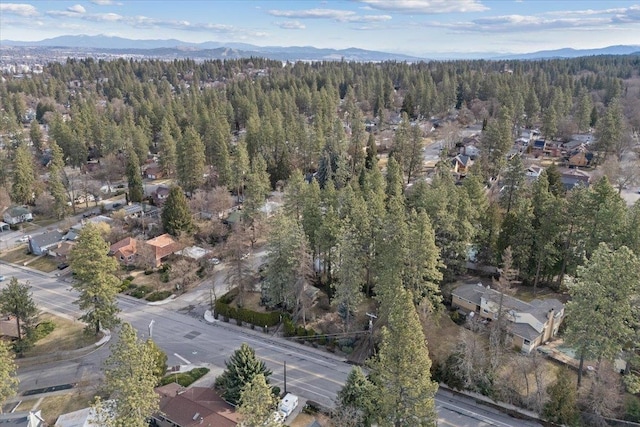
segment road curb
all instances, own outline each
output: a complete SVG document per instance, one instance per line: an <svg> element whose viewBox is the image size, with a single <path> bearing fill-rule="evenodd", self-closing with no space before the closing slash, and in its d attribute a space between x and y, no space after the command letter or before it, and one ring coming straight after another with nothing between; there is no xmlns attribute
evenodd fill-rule
<svg viewBox="0 0 640 427"><path fill-rule="evenodd" d="M111 334L109 330L102 330L104 335L100 340L93 344L79 349L51 353L47 355L22 358L16 358L15 361L19 368L24 368L54 362L73 360L79 358L89 355L103 347L107 343L111 340Z"/></svg>
<svg viewBox="0 0 640 427"><path fill-rule="evenodd" d="M21 270L43 277L55 279L56 278L55 273L56 272L46 273L36 269L31 268L27 266L19 265L21 264L12 263L2 260L0 260L0 264L6 265Z"/></svg>
<svg viewBox="0 0 640 427"><path fill-rule="evenodd" d="M158 306L162 305L167 304L176 300L177 297L174 293L167 298L161 301L147 302L147 305L154 306Z"/></svg>

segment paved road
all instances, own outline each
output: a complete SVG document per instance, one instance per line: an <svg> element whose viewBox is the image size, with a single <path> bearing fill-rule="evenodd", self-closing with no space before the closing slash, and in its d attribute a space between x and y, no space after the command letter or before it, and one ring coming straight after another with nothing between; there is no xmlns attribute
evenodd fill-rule
<svg viewBox="0 0 640 427"><path fill-rule="evenodd" d="M148 337L150 321L154 321L152 332L154 341L167 353L169 365L192 364L210 364L216 367L224 367L224 361L244 342L248 343L273 372L272 379L274 384L284 389L284 361L287 367L287 390L326 406L332 406L336 393L342 386L352 367L333 354L323 352L259 332L220 322L208 325L200 315L196 315L192 307L206 305L207 299L206 289L200 288L192 295L187 294L182 298L169 304L152 306L129 297L119 297L119 303L123 320L131 323L142 337ZM99 368L108 354L108 346L79 359L19 369L20 391L68 383L96 383L100 376ZM440 390L436 400L440 425L465 427L478 426L539 426L539 424L522 422L490 408L478 405L472 399L453 395ZM77 295L62 279L2 264L3 275L18 277L20 281L29 280L33 289L33 297L41 309L57 312L69 318L77 318L80 314L73 302ZM213 279L217 287L225 284L220 277L225 273L221 270Z"/></svg>

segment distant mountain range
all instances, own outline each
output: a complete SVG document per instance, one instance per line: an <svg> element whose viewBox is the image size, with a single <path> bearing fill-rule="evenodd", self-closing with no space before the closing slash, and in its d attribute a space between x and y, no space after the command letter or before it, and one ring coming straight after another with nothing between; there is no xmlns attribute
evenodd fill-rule
<svg viewBox="0 0 640 427"><path fill-rule="evenodd" d="M558 58L570 58L597 55L640 55L640 45L620 45L594 49L577 49L567 48L520 54L502 54L493 52L481 53L441 53L420 57L401 54L352 48L344 49L324 49L307 46L296 47L268 46L258 46L244 43L224 42L215 42L191 43L173 39L137 40L101 35L92 36L84 35L73 36L68 35L32 42L3 40L1 45L21 47L62 48L77 49L81 52L98 51L115 54L148 55L158 57L166 57L214 59L244 58L254 56L259 56L279 60L337 60L360 61L380 61L391 60L411 62L428 59L476 59L507 60L528 60Z"/></svg>
<svg viewBox="0 0 640 427"><path fill-rule="evenodd" d="M498 56L491 59L504 60L530 60L539 59L562 58L573 58L585 56L606 55L640 55L640 45L616 45L602 48L592 49L579 49L565 48L554 50L547 50L523 54L515 54Z"/></svg>

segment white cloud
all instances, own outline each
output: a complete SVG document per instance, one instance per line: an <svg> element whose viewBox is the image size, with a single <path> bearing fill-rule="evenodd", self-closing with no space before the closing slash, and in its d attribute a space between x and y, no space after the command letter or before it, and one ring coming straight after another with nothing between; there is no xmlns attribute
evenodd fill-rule
<svg viewBox="0 0 640 427"><path fill-rule="evenodd" d="M0 3L0 12L19 15L22 16L33 16L38 15L37 9L32 5L28 4L8 3Z"/></svg>
<svg viewBox="0 0 640 427"><path fill-rule="evenodd" d="M308 9L304 10L269 10L268 13L273 16L289 18L306 19L329 19L341 22L351 22L355 23L374 22L386 21L392 19L392 17L388 15L359 15L354 11L331 9Z"/></svg>
<svg viewBox="0 0 640 427"><path fill-rule="evenodd" d="M305 25L298 21L294 20L289 20L291 21L278 22L276 23L280 28L285 29L295 29L293 30L301 29L305 29L306 27Z"/></svg>
<svg viewBox="0 0 640 427"><path fill-rule="evenodd" d="M435 14L461 12L481 12L490 9L482 4L480 0L355 0L362 2L375 9L393 12L411 14Z"/></svg>
<svg viewBox="0 0 640 427"><path fill-rule="evenodd" d="M91 2L97 5L104 6L109 5L113 5L115 1L111 0L91 0Z"/></svg>
<svg viewBox="0 0 640 427"><path fill-rule="evenodd" d="M67 8L68 11L80 14L84 14L86 11L86 10L82 5L78 4L74 5Z"/></svg>
<svg viewBox="0 0 640 427"><path fill-rule="evenodd" d="M558 11L547 12L536 15L521 15L515 14L511 15L493 16L460 22L429 22L429 26L448 28L457 32L485 32L489 33L504 32L536 32L550 30L590 30L601 29L614 30L623 28L625 24L634 24L640 22L640 4L626 8L595 10Z"/></svg>
<svg viewBox="0 0 640 427"><path fill-rule="evenodd" d="M115 13L103 13L101 14L88 14L82 17L84 19L99 22L115 22L123 20L123 16Z"/></svg>

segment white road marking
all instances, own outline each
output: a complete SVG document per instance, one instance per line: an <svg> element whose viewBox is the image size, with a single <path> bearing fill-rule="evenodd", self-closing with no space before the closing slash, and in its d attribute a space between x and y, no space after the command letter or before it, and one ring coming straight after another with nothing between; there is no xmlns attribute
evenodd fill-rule
<svg viewBox="0 0 640 427"><path fill-rule="evenodd" d="M191 364L191 362L183 357L176 353L174 353L174 356L178 358L187 364Z"/></svg>
<svg viewBox="0 0 640 427"><path fill-rule="evenodd" d="M259 344L264 347L268 347L273 349L277 349L278 351L283 352L290 351L292 354L297 355L303 359L310 360L314 361L319 364L329 368L334 368L338 365L331 363L329 363L324 360L319 359L303 354L299 353L294 350L289 350L282 347L277 346L269 344L263 341L250 338L246 337L246 341L250 341Z"/></svg>

